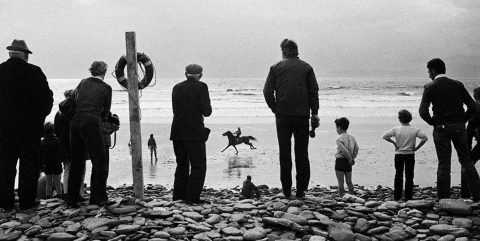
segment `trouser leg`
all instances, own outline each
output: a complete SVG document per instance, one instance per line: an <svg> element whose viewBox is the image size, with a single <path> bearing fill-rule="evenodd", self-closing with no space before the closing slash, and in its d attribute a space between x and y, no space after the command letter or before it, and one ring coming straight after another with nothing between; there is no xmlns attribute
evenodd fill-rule
<svg viewBox="0 0 480 241"><path fill-rule="evenodd" d="M403 181L404 165L405 161L403 157L404 155L395 154L395 168L396 174L395 172L394 187L394 200L399 200L402 198L403 190Z"/></svg>
<svg viewBox="0 0 480 241"><path fill-rule="evenodd" d="M187 151L187 149L184 142L177 141L173 141L173 146L176 157L176 161L177 165L175 173L174 184L173 196L173 200L185 200L186 194L188 183L189 169L190 169Z"/></svg>
<svg viewBox="0 0 480 241"><path fill-rule="evenodd" d="M452 149L450 136L448 134L447 130L440 128L434 128L433 134L434 142L438 159L437 182L437 190L439 199L448 198L450 197L450 187L451 179L450 175L451 171L451 153Z"/></svg>
<svg viewBox="0 0 480 241"><path fill-rule="evenodd" d="M63 181L63 188L64 194L67 194L68 192L68 185L69 177L70 165L70 161L66 161L64 164Z"/></svg>
<svg viewBox="0 0 480 241"><path fill-rule="evenodd" d="M480 178L478 173L475 167L474 163L470 157L470 153L468 149L467 136L465 129L464 128L455 131L452 135L452 141L457 152L459 161L461 165L461 171L466 178L474 201L480 201Z"/></svg>
<svg viewBox="0 0 480 241"><path fill-rule="evenodd" d="M106 201L108 199L106 190L106 186L108 174L108 164L106 159L105 148L100 127L98 123L89 122L83 130L82 134L84 137L86 147L91 159L92 165L91 181L90 182L91 190L90 203L95 204Z"/></svg>
<svg viewBox="0 0 480 241"><path fill-rule="evenodd" d="M464 198L469 198L471 197L470 188L468 183L468 179L464 173L465 172L461 172L461 197ZM480 159L480 144L477 143L473 148L471 152L470 153L471 159L475 166L476 162Z"/></svg>
<svg viewBox="0 0 480 241"><path fill-rule="evenodd" d="M205 142L196 142L194 143L186 143L187 149L188 154L190 162L191 170L188 180L188 184L186 196L186 200L194 202L198 202L200 199L200 195L202 191L204 183L206 171L206 147Z"/></svg>
<svg viewBox="0 0 480 241"><path fill-rule="evenodd" d="M82 176L84 175L85 169L85 146L84 141L80 134L79 123L75 122L71 122L70 129L71 137L70 135L71 155L71 161L69 171L68 190L67 201L70 205L74 205L78 203L78 199L80 194L80 189L83 184Z"/></svg>
<svg viewBox="0 0 480 241"><path fill-rule="evenodd" d="M16 142L6 137L2 137L0 140L0 194L0 208L8 209L9 210L14 208L15 195L14 192L16 171L16 166L19 155L19 148Z"/></svg>
<svg viewBox="0 0 480 241"><path fill-rule="evenodd" d="M286 197L290 197L291 193L292 180L291 173L292 166L291 149L291 139L293 132L290 121L289 121L288 117L278 116L276 118L276 122L277 136L279 145L280 167L280 178L282 185L283 192Z"/></svg>
<svg viewBox="0 0 480 241"><path fill-rule="evenodd" d="M24 139L20 145L20 158L19 171L18 188L19 204L21 208L29 208L34 206L36 201L38 181L40 166L40 155L41 141L40 137L29 137Z"/></svg>
<svg viewBox="0 0 480 241"><path fill-rule="evenodd" d="M53 180L53 175L46 175L46 194L47 198L50 198L52 196Z"/></svg>
<svg viewBox="0 0 480 241"><path fill-rule="evenodd" d="M405 155L405 201L411 200L413 196L413 192L414 180L413 182L414 176L415 156L414 154Z"/></svg>
<svg viewBox="0 0 480 241"><path fill-rule="evenodd" d="M310 178L310 165L308 155L309 133L309 125L307 117L296 117L295 120L293 133L295 141L294 151L295 151L296 177L297 194L301 194L307 191Z"/></svg>
<svg viewBox="0 0 480 241"><path fill-rule="evenodd" d="M61 182L61 174L57 174L59 175L53 175L53 181L57 195L62 195L63 193Z"/></svg>

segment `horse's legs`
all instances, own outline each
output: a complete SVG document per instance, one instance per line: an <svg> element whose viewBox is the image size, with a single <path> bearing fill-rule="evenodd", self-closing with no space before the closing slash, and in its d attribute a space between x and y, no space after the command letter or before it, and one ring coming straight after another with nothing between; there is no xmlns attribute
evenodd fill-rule
<svg viewBox="0 0 480 241"><path fill-rule="evenodd" d="M250 149L256 149L253 145L252 143L247 143L250 145Z"/></svg>
<svg viewBox="0 0 480 241"><path fill-rule="evenodd" d="M235 145L233 145L234 149L235 147L236 153L238 156L238 151Z"/></svg>
<svg viewBox="0 0 480 241"><path fill-rule="evenodd" d="M227 145L226 148L221 151L222 152L223 152L231 145Z"/></svg>

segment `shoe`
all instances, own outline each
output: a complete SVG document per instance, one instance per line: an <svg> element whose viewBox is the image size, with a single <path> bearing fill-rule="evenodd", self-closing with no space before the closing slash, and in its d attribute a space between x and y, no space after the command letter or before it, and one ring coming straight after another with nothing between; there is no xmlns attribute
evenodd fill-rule
<svg viewBox="0 0 480 241"><path fill-rule="evenodd" d="M303 191L299 191L296 193L296 197L298 198L302 198L305 197L305 192Z"/></svg>
<svg viewBox="0 0 480 241"><path fill-rule="evenodd" d="M116 201L112 199L106 199L108 200L100 201L101 202L90 201L90 204L93 205L97 205L101 207L104 206L108 206L114 204Z"/></svg>
<svg viewBox="0 0 480 241"><path fill-rule="evenodd" d="M80 207L78 203L76 202L67 202L67 206L70 208L76 209Z"/></svg>
<svg viewBox="0 0 480 241"><path fill-rule="evenodd" d="M81 202L83 202L89 200L87 198L81 195L78 197L78 201Z"/></svg>
<svg viewBox="0 0 480 241"><path fill-rule="evenodd" d="M24 205L20 204L19 206L20 210L27 210L35 208L39 206L40 202L41 201L36 200L32 203Z"/></svg>

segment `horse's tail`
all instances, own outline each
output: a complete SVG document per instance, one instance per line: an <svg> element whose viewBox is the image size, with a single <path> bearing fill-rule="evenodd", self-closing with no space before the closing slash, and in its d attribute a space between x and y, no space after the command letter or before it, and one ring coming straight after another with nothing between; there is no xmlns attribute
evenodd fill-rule
<svg viewBox="0 0 480 241"><path fill-rule="evenodd" d="M248 138L250 140L257 141L257 139L255 137L251 136L246 136L246 138Z"/></svg>

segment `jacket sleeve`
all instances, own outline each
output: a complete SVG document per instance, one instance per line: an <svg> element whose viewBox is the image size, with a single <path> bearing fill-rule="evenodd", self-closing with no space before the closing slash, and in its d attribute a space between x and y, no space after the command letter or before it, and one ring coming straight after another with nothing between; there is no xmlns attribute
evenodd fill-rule
<svg viewBox="0 0 480 241"><path fill-rule="evenodd" d="M209 96L208 85L204 83L200 97L202 115L206 117L210 116L212 112L211 102Z"/></svg>
<svg viewBox="0 0 480 241"><path fill-rule="evenodd" d="M107 93L107 97L105 101L101 116L103 120L104 119L107 119L110 114L111 105L112 95L112 89L109 85L108 88Z"/></svg>
<svg viewBox="0 0 480 241"><path fill-rule="evenodd" d="M268 106L272 111L274 113L276 113L276 102L274 93L276 81L275 77L272 70L274 68L272 67L271 67L265 83L263 91L265 100Z"/></svg>
<svg viewBox="0 0 480 241"><path fill-rule="evenodd" d="M38 68L37 79L38 86L37 87L38 97L40 110L40 114L44 117L41 118L44 118L49 115L53 106L53 93L49 87L46 77L40 68L36 67Z"/></svg>
<svg viewBox="0 0 480 241"><path fill-rule="evenodd" d="M431 90L429 87L429 85L425 85L424 91L422 97L419 109L419 114L422 119L430 125L434 125L432 116L431 115L429 111L429 109L431 102L430 92Z"/></svg>
<svg viewBox="0 0 480 241"><path fill-rule="evenodd" d="M314 72L313 68L310 67L310 69L307 75L307 84L308 92L309 106L311 110L311 114L313 115L317 115L318 114L319 104L319 98L318 93L319 89L317 81Z"/></svg>

